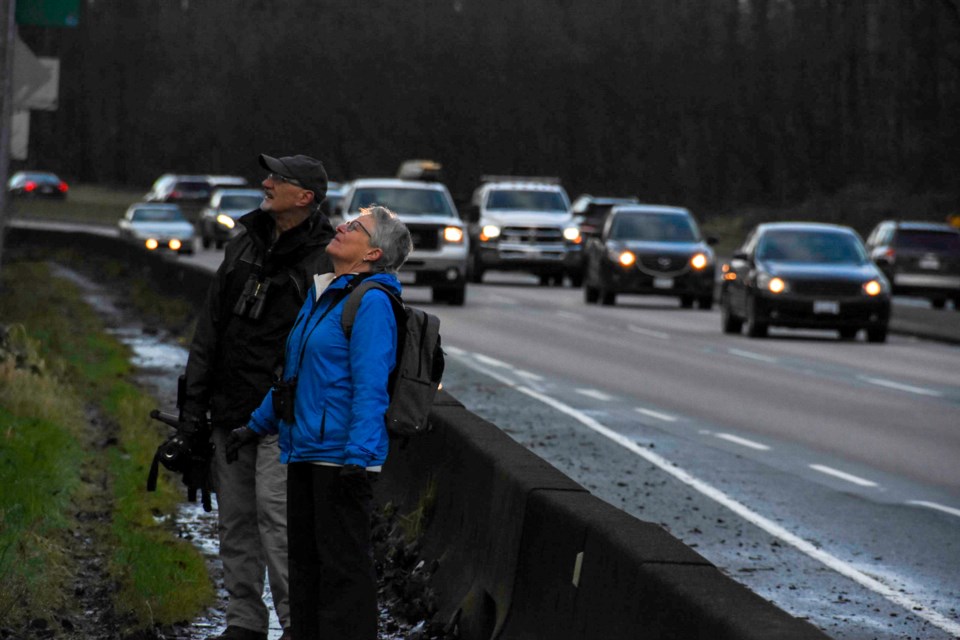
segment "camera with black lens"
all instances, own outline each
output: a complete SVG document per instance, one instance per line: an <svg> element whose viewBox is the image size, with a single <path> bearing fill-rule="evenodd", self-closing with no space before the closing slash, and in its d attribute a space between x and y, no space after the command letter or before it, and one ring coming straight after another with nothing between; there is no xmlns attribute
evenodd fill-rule
<svg viewBox="0 0 960 640"><path fill-rule="evenodd" d="M192 453L190 443L181 434L177 433L172 436L158 447L157 454L160 463L169 470L180 473L186 472L192 463Z"/></svg>
<svg viewBox="0 0 960 640"><path fill-rule="evenodd" d="M272 391L272 401L275 415L285 422L291 423L295 420L294 406L296 393L297 377L286 380L282 380L275 382Z"/></svg>
<svg viewBox="0 0 960 640"><path fill-rule="evenodd" d="M268 291L270 287L270 281L265 279L261 281L256 274L251 274L245 283L244 288L234 307L233 314L255 320L259 319L262 314L265 307L266 297Z"/></svg>

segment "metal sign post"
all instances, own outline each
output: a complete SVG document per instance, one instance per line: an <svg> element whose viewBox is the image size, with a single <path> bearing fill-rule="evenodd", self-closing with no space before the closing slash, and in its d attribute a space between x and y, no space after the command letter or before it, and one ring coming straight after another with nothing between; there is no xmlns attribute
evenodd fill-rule
<svg viewBox="0 0 960 640"><path fill-rule="evenodd" d="M13 89L13 56L16 31L15 22L15 14L16 0L0 0L0 269L2 269L4 240L7 215L7 191L6 186L9 169L9 157L12 111Z"/></svg>

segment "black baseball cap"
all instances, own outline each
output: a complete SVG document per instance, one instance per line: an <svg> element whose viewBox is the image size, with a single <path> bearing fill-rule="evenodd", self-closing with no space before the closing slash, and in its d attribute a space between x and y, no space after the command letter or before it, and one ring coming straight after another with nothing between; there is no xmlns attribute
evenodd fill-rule
<svg viewBox="0 0 960 640"><path fill-rule="evenodd" d="M275 158L264 154L259 154L259 164L266 170L297 181L306 189L314 192L314 203L318 205L325 197L327 189L328 177L322 162L314 158L304 155L287 156L279 158Z"/></svg>

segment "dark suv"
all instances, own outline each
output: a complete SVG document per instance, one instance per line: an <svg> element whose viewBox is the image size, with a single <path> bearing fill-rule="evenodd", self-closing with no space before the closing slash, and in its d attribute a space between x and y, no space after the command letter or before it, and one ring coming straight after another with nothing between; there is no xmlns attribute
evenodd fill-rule
<svg viewBox="0 0 960 640"><path fill-rule="evenodd" d="M881 221L868 236L866 243L871 259L880 267L890 282L895 294L910 295L928 298L934 308L943 308L947 299L953 300L955 309L960 310L960 230L947 224L913 221Z"/></svg>

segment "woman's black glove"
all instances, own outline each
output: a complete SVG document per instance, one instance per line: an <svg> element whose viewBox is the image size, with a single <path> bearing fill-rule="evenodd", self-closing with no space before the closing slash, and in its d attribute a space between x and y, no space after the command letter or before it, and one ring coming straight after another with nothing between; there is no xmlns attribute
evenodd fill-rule
<svg viewBox="0 0 960 640"><path fill-rule="evenodd" d="M228 436L225 446L225 457L228 464L235 462L238 458L240 448L247 444L255 441L259 439L260 435L245 425L232 430Z"/></svg>

